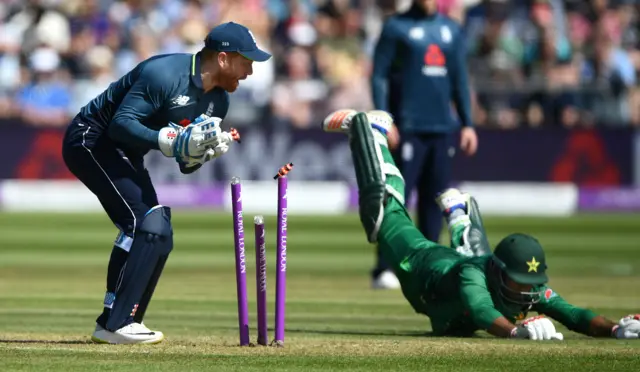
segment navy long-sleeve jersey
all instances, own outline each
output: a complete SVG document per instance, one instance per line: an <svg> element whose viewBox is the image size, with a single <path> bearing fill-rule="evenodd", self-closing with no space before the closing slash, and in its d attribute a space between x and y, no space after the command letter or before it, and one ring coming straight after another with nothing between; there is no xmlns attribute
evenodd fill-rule
<svg viewBox="0 0 640 372"><path fill-rule="evenodd" d="M228 93L219 87L204 93L200 72L200 53L194 54L177 53L151 57L137 65L134 69L110 85L106 90L83 107L79 114L81 120L90 124L97 133L91 133L99 136L108 135L117 146L142 156L152 149L158 149L158 132L170 122L185 126L201 114L224 119L227 113L229 105Z"/></svg>
<svg viewBox="0 0 640 372"><path fill-rule="evenodd" d="M371 81L374 105L378 109L390 112L396 119L401 133L442 133L453 132L461 126L472 126L470 107L470 99L465 59L465 51L461 27L448 17L439 14L427 15L414 5L409 11L392 16L386 21L375 49L373 72ZM455 118L451 105L452 100L455 104L459 122Z"/></svg>

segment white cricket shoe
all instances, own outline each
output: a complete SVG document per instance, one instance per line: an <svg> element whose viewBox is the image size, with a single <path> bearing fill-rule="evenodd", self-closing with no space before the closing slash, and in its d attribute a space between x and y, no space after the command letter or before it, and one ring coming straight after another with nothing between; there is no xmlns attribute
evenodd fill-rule
<svg viewBox="0 0 640 372"><path fill-rule="evenodd" d="M397 277L393 272L389 270L382 271L382 273L372 280L372 289L399 289L401 286L399 281Z"/></svg>
<svg viewBox="0 0 640 372"><path fill-rule="evenodd" d="M160 332L158 331L153 331L148 328L144 323L145 322L141 322L140 324L139 322L139 327L142 331L142 329L146 330L146 332Z"/></svg>
<svg viewBox="0 0 640 372"><path fill-rule="evenodd" d="M163 333L158 331L152 331L142 324L138 323L132 323L113 332L107 330L99 325L97 325L91 338L95 343L112 344L155 344L161 342L164 338Z"/></svg>
<svg viewBox="0 0 640 372"><path fill-rule="evenodd" d="M322 127L324 131L329 132L349 133L352 119L359 112L351 109L336 110L330 114L323 120ZM371 125L386 135L393 127L393 117L388 113L381 110L372 110L366 112L367 117Z"/></svg>

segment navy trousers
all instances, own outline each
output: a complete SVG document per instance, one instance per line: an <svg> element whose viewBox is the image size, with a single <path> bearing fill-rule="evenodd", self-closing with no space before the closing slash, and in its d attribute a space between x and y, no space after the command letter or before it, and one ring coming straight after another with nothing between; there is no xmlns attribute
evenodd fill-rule
<svg viewBox="0 0 640 372"><path fill-rule="evenodd" d="M102 135L96 128L76 117L67 129L62 148L63 158L68 168L98 199L112 222L120 231L114 243L108 266L105 297L102 314L96 320L98 324L105 327L115 300L115 294L118 290L137 228L148 211L158 204L157 195L148 173L143 164L143 156L137 153L128 153L116 147L106 134ZM140 305L142 315L146 310L148 300Z"/></svg>
<svg viewBox="0 0 640 372"><path fill-rule="evenodd" d="M134 154L128 154L117 148L107 135L100 135L89 124L81 122L77 117L68 128L63 143L63 158L70 171L92 192L96 195L112 222L128 237L133 237L137 224L143 217L148 210L158 204L157 196L147 170L144 168L142 155ZM129 247L120 247L128 251Z"/></svg>
<svg viewBox="0 0 640 372"><path fill-rule="evenodd" d="M417 226L428 240L438 242L442 228L443 218L435 201L436 195L450 186L452 166L452 160L455 153L454 133L436 133L432 134L403 134L400 145L392 152L395 161L405 180L405 198L408 203L414 190L417 192ZM372 273L374 277L389 268L378 249L377 256L377 263Z"/></svg>

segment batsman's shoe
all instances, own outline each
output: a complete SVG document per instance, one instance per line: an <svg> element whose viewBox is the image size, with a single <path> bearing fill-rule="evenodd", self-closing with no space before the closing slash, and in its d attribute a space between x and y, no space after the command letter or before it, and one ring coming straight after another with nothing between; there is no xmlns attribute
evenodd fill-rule
<svg viewBox="0 0 640 372"><path fill-rule="evenodd" d="M324 131L329 132L349 133L352 119L357 114L357 110L346 109L334 111L330 114L323 120L322 127Z"/></svg>
<svg viewBox="0 0 640 372"><path fill-rule="evenodd" d="M160 342L164 339L163 333L158 331L152 331L142 324L138 323L131 323L113 332L109 331L98 324L91 338L95 343L112 344L156 344Z"/></svg>
<svg viewBox="0 0 640 372"><path fill-rule="evenodd" d="M386 270L376 277L372 279L372 289L400 289L401 285L396 275L392 271Z"/></svg>
<svg viewBox="0 0 640 372"><path fill-rule="evenodd" d="M324 119L322 125L324 131L329 132L349 133L351 129L351 124L355 115L359 113L355 110L347 109L343 109L331 113ZM375 129L386 135L390 131L393 126L393 117L388 113L381 110L373 110L365 112L365 113L371 126Z"/></svg>

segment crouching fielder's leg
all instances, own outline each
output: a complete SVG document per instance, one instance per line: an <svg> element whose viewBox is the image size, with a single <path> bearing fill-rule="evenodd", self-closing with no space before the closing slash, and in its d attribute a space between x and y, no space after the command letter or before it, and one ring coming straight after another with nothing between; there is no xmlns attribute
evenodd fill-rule
<svg viewBox="0 0 640 372"><path fill-rule="evenodd" d="M120 285L115 294L115 299L105 328L98 326L92 337L93 341L101 343L128 344L159 343L165 338L161 332L151 331L134 320L140 303L146 309L159 279L165 263L173 247L173 230L171 224L171 213L170 208L157 205L147 212L140 226L136 232L136 237L133 241L128 259L123 271Z"/></svg>

